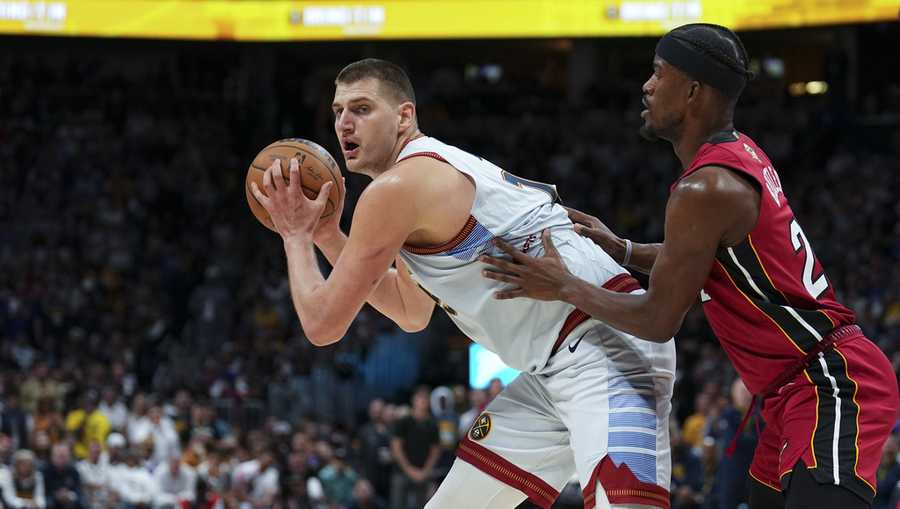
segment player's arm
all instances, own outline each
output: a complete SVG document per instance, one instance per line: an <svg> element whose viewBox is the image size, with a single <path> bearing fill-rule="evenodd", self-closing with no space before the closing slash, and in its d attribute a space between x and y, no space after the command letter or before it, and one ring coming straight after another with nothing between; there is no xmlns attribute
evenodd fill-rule
<svg viewBox="0 0 900 509"><path fill-rule="evenodd" d="M430 321L434 303L410 277L409 272L401 258L397 257L394 261L395 267L387 270L377 287L368 297L367 302L384 315L393 321L406 332L415 332L424 329ZM316 240L316 245L332 265L336 264L349 238L337 228L325 235L317 235Z"/></svg>
<svg viewBox="0 0 900 509"><path fill-rule="evenodd" d="M545 242L548 254L541 258L532 258L504 248L514 259L512 263L491 259L485 261L503 271L485 274L493 279L511 283L517 287L496 294L498 298L533 296L547 300L562 300L572 304L597 319L640 338L663 343L675 334L707 278L719 246L738 242L750 231L757 218L759 194L747 181L722 168L706 167L681 181L671 195L666 212L665 239L651 271L648 290L643 294L627 294L608 291L575 277L565 268L546 235Z"/></svg>
<svg viewBox="0 0 900 509"><path fill-rule="evenodd" d="M590 239L604 250L619 264L646 274L650 273L662 246L660 243L643 244L631 242L631 253L628 253L628 241L619 237L608 227L596 217L566 206L570 219L574 223L576 232Z"/></svg>
<svg viewBox="0 0 900 509"><path fill-rule="evenodd" d="M371 183L360 198L355 211L350 235L328 279L323 278L317 267L312 243L307 239L285 239L291 291L295 307L306 335L314 345L326 345L340 340L363 305L379 287L385 275L409 235L418 228L419 213L417 201L408 198L416 195L413 181L395 176L382 176ZM426 312L429 318L434 302L423 293L412 297L402 292L399 278L394 278L393 284L381 289L383 298L374 300L389 304L384 308L389 317L419 323ZM383 297L395 292L395 299ZM429 307L423 304L425 300L432 303Z"/></svg>
<svg viewBox="0 0 900 509"><path fill-rule="evenodd" d="M708 276L720 246L738 241L752 228L758 214L758 193L747 181L722 168L706 167L683 179L673 191L666 209L665 238L651 270L647 293L636 295L610 292L579 280L562 291L563 298L591 315L635 336L655 341L666 341L677 332ZM741 231L737 236L733 233L736 229ZM748 217L754 220L748 226Z"/></svg>

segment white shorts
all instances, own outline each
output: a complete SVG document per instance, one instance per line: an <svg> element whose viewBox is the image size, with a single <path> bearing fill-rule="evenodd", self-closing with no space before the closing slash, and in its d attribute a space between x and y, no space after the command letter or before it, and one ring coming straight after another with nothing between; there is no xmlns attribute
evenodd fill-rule
<svg viewBox="0 0 900 509"><path fill-rule="evenodd" d="M523 373L499 394L477 418L458 448L458 458L471 464L483 472L521 491L540 507L549 508L575 472L585 496L585 507L593 507L598 481L609 502L615 504L639 504L668 508L671 469L668 424L674 380L675 362L674 340L661 344L637 339L593 320L589 320L572 331L544 369L535 374Z"/></svg>

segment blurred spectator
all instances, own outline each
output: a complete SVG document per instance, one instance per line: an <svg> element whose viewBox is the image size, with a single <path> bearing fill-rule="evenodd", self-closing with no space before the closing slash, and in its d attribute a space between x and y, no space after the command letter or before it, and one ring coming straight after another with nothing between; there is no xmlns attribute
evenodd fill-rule
<svg viewBox="0 0 900 509"><path fill-rule="evenodd" d="M487 404L488 400L486 391L479 389L472 389L469 393L469 409L460 416L459 425L458 429L464 434L471 426L480 413L483 411Z"/></svg>
<svg viewBox="0 0 900 509"><path fill-rule="evenodd" d="M115 386L105 386L102 391L101 401L98 406L99 411L105 415L110 424L111 430L120 432L124 431L128 421L128 410L124 403L119 397Z"/></svg>
<svg viewBox="0 0 900 509"><path fill-rule="evenodd" d="M391 445L392 452L396 466L392 477L391 488L391 509L407 509L424 507L431 480L432 470L438 459L440 452L440 440L436 423L431 415L429 398L430 392L427 387L420 387L413 393L411 414L398 420L395 424Z"/></svg>
<svg viewBox="0 0 900 509"><path fill-rule="evenodd" d="M176 392L173 406L165 412L171 419L177 435L182 443L186 443L191 436L192 416L192 411L193 401L189 392L184 389L180 389Z"/></svg>
<svg viewBox="0 0 900 509"><path fill-rule="evenodd" d="M699 509L703 503L703 488L704 478L703 463L693 447L684 441L676 426L670 426L670 441L672 454L671 505L671 509Z"/></svg>
<svg viewBox="0 0 900 509"><path fill-rule="evenodd" d="M65 426L68 434L74 442L74 452L76 457L80 459L86 458L88 454L89 444L93 442L104 444L110 431L109 419L97 408L98 398L96 392L89 390L82 395L81 402L81 407L71 411L66 417Z"/></svg>
<svg viewBox="0 0 900 509"><path fill-rule="evenodd" d="M140 464L140 451L132 449L123 449L121 454L110 454L109 485L112 489L111 499L114 503L122 503L128 506L143 509L150 508L159 494L159 490L151 473Z"/></svg>
<svg viewBox="0 0 900 509"><path fill-rule="evenodd" d="M11 467L0 467L0 492L2 492L3 503L5 507L13 509L46 509L46 503L44 482L42 474L36 467L36 457L30 450L22 449L14 453Z"/></svg>
<svg viewBox="0 0 900 509"><path fill-rule="evenodd" d="M386 504L376 494L371 483L367 480L363 478L357 480L353 490L353 499L347 507L347 509L387 509Z"/></svg>
<svg viewBox="0 0 900 509"><path fill-rule="evenodd" d="M696 396L694 404L694 412L685 420L681 438L684 443L699 450L706 434L707 421L711 406L711 395L707 392L702 392Z"/></svg>
<svg viewBox="0 0 900 509"><path fill-rule="evenodd" d="M369 421L361 427L359 434L362 445L363 474L369 479L378 493L388 493L390 476L393 460L390 447L391 437L389 426L385 418L386 414L384 401L376 398L369 403Z"/></svg>
<svg viewBox="0 0 900 509"><path fill-rule="evenodd" d="M78 471L73 463L69 444L64 442L53 445L50 463L41 469L43 476L48 509L80 509L86 506L82 494L82 482ZM96 449L98 443L92 442L89 448Z"/></svg>
<svg viewBox="0 0 900 509"><path fill-rule="evenodd" d="M194 469L183 463L178 455L172 455L166 461L159 464L153 472L153 477L157 490L153 506L165 509L174 509L192 506L196 499L197 475Z"/></svg>
<svg viewBox="0 0 900 509"><path fill-rule="evenodd" d="M0 412L0 431L11 438L13 449L26 448L30 447L29 438L29 417L19 405L19 398L14 389L6 395L3 406L2 412Z"/></svg>
<svg viewBox="0 0 900 509"><path fill-rule="evenodd" d="M897 509L896 505L889 505L900 490L900 447L898 447L898 442L897 435L891 435L886 442L884 446L880 464L877 473L877 490L872 509Z"/></svg>
<svg viewBox="0 0 900 509"><path fill-rule="evenodd" d="M153 404L149 409L146 416L138 419L129 426L130 442L134 445L141 445L147 447L152 451L148 459L153 468L167 461L170 456L180 454L180 445L178 436L171 418L165 416L159 404Z"/></svg>
<svg viewBox="0 0 900 509"><path fill-rule="evenodd" d="M64 391L64 387L52 377L46 361L40 358L32 367L31 371L21 387L20 392L22 399L22 406L27 412L32 412L36 411L38 403L42 398L49 398L56 410L61 410Z"/></svg>
<svg viewBox="0 0 900 509"><path fill-rule="evenodd" d="M334 449L332 457L328 464L320 471L318 476L321 482L325 495L330 502L343 506L349 505L353 498L354 487L359 477L357 473L346 463L347 455L347 451L342 447L338 447Z"/></svg>
<svg viewBox="0 0 900 509"><path fill-rule="evenodd" d="M82 498L86 507L106 507L110 502L109 455L104 452L100 444L94 442L90 444L88 457L77 462L76 466L81 482ZM113 440L113 438L120 435L112 432L109 437L108 442Z"/></svg>
<svg viewBox="0 0 900 509"><path fill-rule="evenodd" d="M715 483L706 504L708 509L737 509L743 504L747 504L749 495L748 472L755 450L758 438L758 433L762 428L759 413L752 415L745 428L736 440L734 452L730 455L722 453L732 442L743 418L751 403L752 397L741 379L737 378L731 385L730 396L731 400L710 426L709 438L713 439L719 448L718 455L721 458L716 468Z"/></svg>
<svg viewBox="0 0 900 509"><path fill-rule="evenodd" d="M273 453L269 450L263 450L257 459L251 459L236 466L232 473L232 485L245 494L254 506L270 506L279 494L279 474Z"/></svg>
<svg viewBox="0 0 900 509"><path fill-rule="evenodd" d="M498 378L493 378L490 382L488 388L488 402L492 401L503 389L503 382Z"/></svg>
<svg viewBox="0 0 900 509"><path fill-rule="evenodd" d="M33 435L40 433L45 434L51 443L57 443L64 437L65 431L65 420L57 407L53 398L48 396L44 396L39 399L33 421Z"/></svg>

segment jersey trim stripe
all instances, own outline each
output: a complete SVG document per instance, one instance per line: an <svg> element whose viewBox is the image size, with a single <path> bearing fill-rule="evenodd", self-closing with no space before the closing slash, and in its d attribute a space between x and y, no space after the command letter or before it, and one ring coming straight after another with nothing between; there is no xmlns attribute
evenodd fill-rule
<svg viewBox="0 0 900 509"><path fill-rule="evenodd" d="M602 485L610 504L634 504L647 505L663 509L670 509L670 495L668 490L656 484L639 480L628 465L624 462L617 466L610 456L606 455L596 465L587 484L582 490L585 509L594 509L596 502L596 489L598 482Z"/></svg>
<svg viewBox="0 0 900 509"><path fill-rule="evenodd" d="M812 474L820 482L826 482L844 486L866 499L870 499L875 491L869 483L858 475L857 470L858 459L859 415L860 408L856 400L857 384L849 375L846 358L835 349L819 354L817 361L809 366L807 373L815 388L817 399L817 418L811 442L811 455L814 462Z"/></svg>
<svg viewBox="0 0 900 509"><path fill-rule="evenodd" d="M856 435L854 441L854 451L853 471L854 475L868 485L874 492L877 491L875 487L870 484L864 477L860 475L858 471L859 451L859 435L860 431L859 420L859 416L861 409L857 400L858 388L858 384L849 374L849 364L846 358L839 350L837 346L836 346L833 351L842 358L845 370L844 373L847 379L853 383L853 388L852 401L857 410L855 418Z"/></svg>
<svg viewBox="0 0 900 509"><path fill-rule="evenodd" d="M539 477L518 467L492 451L469 439L467 434L459 444L457 451L457 457L479 469L483 472L508 485L521 491L528 496L529 500L543 509L549 509L560 493Z"/></svg>
<svg viewBox="0 0 900 509"><path fill-rule="evenodd" d="M807 310L794 307L787 299L784 293L775 286L761 258L752 243L752 239L748 234L747 243L736 247L738 258L746 261L746 265L754 277L767 292L770 297L780 297L780 299L772 299L786 309L790 307L795 313L788 310L808 331L810 325L819 336L816 340L821 340L821 336L825 336L836 327L837 322L831 319L823 309Z"/></svg>
<svg viewBox="0 0 900 509"><path fill-rule="evenodd" d="M805 353L815 346L832 328L832 323L826 316L815 310L796 309L783 300L783 295L771 284L761 263L747 243L743 243L738 246L720 251L717 258L735 283L747 297L754 301L755 306L776 322ZM758 298L749 297L756 294Z"/></svg>
<svg viewBox="0 0 900 509"><path fill-rule="evenodd" d="M752 252L754 257L762 271L766 281L768 282L768 286L777 291L781 298L779 302L786 304L788 301L785 295L774 283L771 277L765 267L752 239L752 235L747 235L747 242Z"/></svg>
<svg viewBox="0 0 900 509"><path fill-rule="evenodd" d="M445 163L450 164L446 159L436 152L430 151L420 152L410 154L396 161L395 165L412 158L417 157L429 157Z"/></svg>
<svg viewBox="0 0 900 509"><path fill-rule="evenodd" d="M564 341L575 328L589 319L590 315L576 308L567 317L551 350L550 357L556 354ZM623 273L613 277L605 282L601 287L607 290L619 293L629 293L642 288L636 278L627 273Z"/></svg>
<svg viewBox="0 0 900 509"><path fill-rule="evenodd" d="M476 219L470 215L467 221L459 232L449 241L437 246L416 246L408 244L403 244L403 250L418 255L433 255L448 251L454 248L463 242L472 232L478 224Z"/></svg>
<svg viewBox="0 0 900 509"><path fill-rule="evenodd" d="M451 250L464 241L475 228L477 224L477 221L471 214L459 233L449 241L443 244L436 246L416 246L408 244L403 245L404 250L414 254L423 255L432 255ZM445 163L450 164L446 159L436 152L430 151L412 153L396 161L395 165L414 157L429 157Z"/></svg>
<svg viewBox="0 0 900 509"><path fill-rule="evenodd" d="M747 301L751 305L759 311L764 316L769 319L800 353L806 353L804 349L799 346L791 335L786 332L781 323L765 312L760 308L754 300L749 297L725 266L721 260L717 258L716 261L720 268L735 288Z"/></svg>

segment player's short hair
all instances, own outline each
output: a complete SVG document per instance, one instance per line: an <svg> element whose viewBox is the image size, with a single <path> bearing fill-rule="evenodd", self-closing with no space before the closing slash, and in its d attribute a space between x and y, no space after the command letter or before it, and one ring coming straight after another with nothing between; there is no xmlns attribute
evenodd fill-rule
<svg viewBox="0 0 900 509"><path fill-rule="evenodd" d="M351 84L366 79L372 78L378 80L382 90L397 102L409 102L416 103L414 89L406 72L398 65L388 61L374 58L367 58L347 65L337 75L335 84Z"/></svg>
<svg viewBox="0 0 900 509"><path fill-rule="evenodd" d="M747 52L740 38L728 28L720 25L705 23L694 23L681 26L672 30L660 41L662 46L668 43L667 52L683 60L690 59L690 65L678 65L680 62L669 62L678 67L691 67L691 69L683 69L697 79L709 78L710 84L721 90L731 99L739 96L745 84L754 77L749 67L750 63ZM667 42L676 41L677 46ZM660 53L659 45L656 53ZM693 53L694 57L689 56Z"/></svg>

